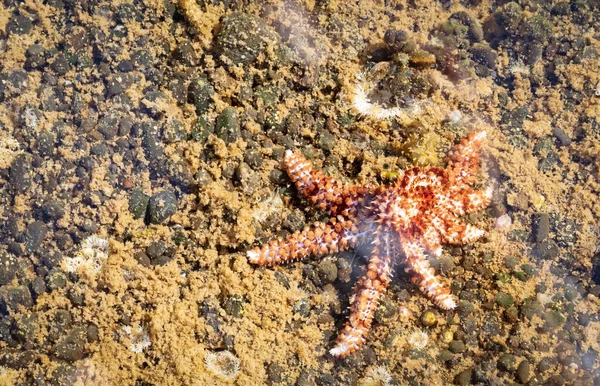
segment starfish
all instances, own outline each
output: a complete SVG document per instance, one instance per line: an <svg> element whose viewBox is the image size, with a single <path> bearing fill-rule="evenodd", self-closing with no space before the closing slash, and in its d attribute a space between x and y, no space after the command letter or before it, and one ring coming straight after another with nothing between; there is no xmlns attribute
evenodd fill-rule
<svg viewBox="0 0 600 386"><path fill-rule="evenodd" d="M481 142L486 136L485 130L467 135L449 154L447 167L415 167L402 172L393 185L368 186L346 185L316 169L304 157L289 150L285 153L284 162L288 174L300 193L319 208L331 216L328 222L317 222L282 239L273 240L246 253L251 263L268 266L312 256L324 256L362 245L370 246L370 258L366 273L357 283L348 321L339 334L335 346L329 352L334 356L343 358L356 351L365 341L378 304L391 280L394 263L402 262L413 283L441 309L450 310L456 307L454 296L435 274L428 261L427 255L439 256L442 252L441 243L458 244L469 243L481 237L484 231L460 220L460 216L486 208L492 197L491 187L481 191L470 188L477 176Z"/></svg>

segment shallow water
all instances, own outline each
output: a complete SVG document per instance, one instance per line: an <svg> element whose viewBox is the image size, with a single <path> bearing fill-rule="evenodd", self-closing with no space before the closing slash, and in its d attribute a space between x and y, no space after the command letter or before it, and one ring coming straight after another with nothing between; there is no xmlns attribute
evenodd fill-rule
<svg viewBox="0 0 600 386"><path fill-rule="evenodd" d="M273 384L292 385L599 384L600 229L600 107L599 35L594 29L600 18L599 5L592 1L390 1L332 2L164 1L4 1L0 6L0 385L256 385ZM328 354L349 315L355 284L366 272L372 245L273 267L259 267L248 262L247 251L328 217L301 195L288 176L283 161L286 149L304 155L316 168L346 184L394 185L410 167L446 167L448 151L471 131L487 132L474 188L493 187L489 206L462 219L484 230L486 235L470 244L444 245L442 256L427 259L456 298L456 310L442 310L419 291L403 268L403 254L378 307L364 346L343 360Z"/></svg>

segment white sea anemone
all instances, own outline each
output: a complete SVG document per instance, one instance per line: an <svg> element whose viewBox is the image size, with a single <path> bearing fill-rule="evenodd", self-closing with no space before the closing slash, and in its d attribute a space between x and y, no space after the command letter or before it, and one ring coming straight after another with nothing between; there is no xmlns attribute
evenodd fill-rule
<svg viewBox="0 0 600 386"><path fill-rule="evenodd" d="M418 349L423 349L427 346L429 339L429 337L427 333L422 330L418 329L415 329L410 335L408 338L408 342L411 347Z"/></svg>
<svg viewBox="0 0 600 386"><path fill-rule="evenodd" d="M205 365L207 369L220 378L227 380L232 380L236 378L239 372L241 361L232 353L228 351L212 352L208 351L205 356Z"/></svg>
<svg viewBox="0 0 600 386"><path fill-rule="evenodd" d="M130 326L123 326L121 329L130 341L129 350L135 353L141 353L151 345L150 337L147 330L144 326L139 325L134 329Z"/></svg>
<svg viewBox="0 0 600 386"><path fill-rule="evenodd" d="M390 384L392 380L392 377L388 370L383 366L375 366L368 369L365 374L365 378L362 379L359 384L362 386L386 386Z"/></svg>
<svg viewBox="0 0 600 386"><path fill-rule="evenodd" d="M356 75L356 81L352 90L351 97L351 102L354 108L362 115L382 120L396 117L405 118L421 113L421 108L418 102L414 103L408 107L402 108L398 106L387 108L380 104L371 100L369 94L376 88L376 81L370 80L365 72L361 72Z"/></svg>
<svg viewBox="0 0 600 386"><path fill-rule="evenodd" d="M107 239L101 238L95 235L90 236L82 242L80 251L73 257L65 258L64 263L64 267L67 272L75 272L84 267L98 273L109 256L109 243Z"/></svg>

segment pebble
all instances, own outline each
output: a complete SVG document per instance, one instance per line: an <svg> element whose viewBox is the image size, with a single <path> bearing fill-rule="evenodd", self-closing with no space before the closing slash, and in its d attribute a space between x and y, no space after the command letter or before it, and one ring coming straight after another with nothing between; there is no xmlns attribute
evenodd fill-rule
<svg viewBox="0 0 600 386"><path fill-rule="evenodd" d="M465 343L459 340L453 340L449 345L449 350L454 353L462 353L466 351L466 348Z"/></svg>
<svg viewBox="0 0 600 386"><path fill-rule="evenodd" d="M244 310L243 304L244 300L242 296L238 295L231 295L226 297L224 301L223 308L227 314L237 318L241 318L243 316Z"/></svg>
<svg viewBox="0 0 600 386"><path fill-rule="evenodd" d="M42 221L35 221L27 226L25 238L25 247L28 252L33 252L37 251L46 236L47 232L47 228Z"/></svg>
<svg viewBox="0 0 600 386"><path fill-rule="evenodd" d="M29 33L33 27L33 23L31 19L20 14L10 18L6 26L6 30L7 34L11 34L24 35Z"/></svg>
<svg viewBox="0 0 600 386"><path fill-rule="evenodd" d="M517 374L517 378L522 384L526 384L528 381L530 377L530 364L528 360L522 360L518 366L516 374Z"/></svg>
<svg viewBox="0 0 600 386"><path fill-rule="evenodd" d="M238 119L236 110L232 107L227 107L223 109L216 119L214 131L217 136L226 142L229 143L235 142L241 135L240 125Z"/></svg>
<svg viewBox="0 0 600 386"><path fill-rule="evenodd" d="M334 282L337 278L337 267L335 263L332 259L325 259L320 262L317 269L320 278L323 284L329 284Z"/></svg>
<svg viewBox="0 0 600 386"><path fill-rule="evenodd" d="M8 308L16 311L19 305L28 308L33 305L33 300L30 292L27 286L19 285L21 286L13 286L7 285L0 288L0 308Z"/></svg>
<svg viewBox="0 0 600 386"><path fill-rule="evenodd" d="M140 190L134 190L131 194L129 201L129 210L133 216L134 219L145 218L148 205L150 197Z"/></svg>
<svg viewBox="0 0 600 386"><path fill-rule="evenodd" d="M59 339L52 349L53 355L62 360L73 362L82 359L84 354L84 347L86 343L86 337L87 335L85 327L75 327L70 332Z"/></svg>
<svg viewBox="0 0 600 386"><path fill-rule="evenodd" d="M455 384L463 386L471 384L471 377L472 379L473 370L471 369L467 369L457 374L455 378Z"/></svg>
<svg viewBox="0 0 600 386"><path fill-rule="evenodd" d="M429 327L433 326L437 324L437 315L434 311L430 310L425 310L421 315L420 320L423 325L427 327Z"/></svg>
<svg viewBox="0 0 600 386"><path fill-rule="evenodd" d="M210 107L213 103L212 98L214 94L215 90L206 77L202 76L191 82L188 88L188 92L187 96L188 102L193 104L195 106L197 115L201 116L202 115L207 113Z"/></svg>
<svg viewBox="0 0 600 386"><path fill-rule="evenodd" d="M165 221L177 211L177 199L175 195L172 191L166 191L166 190L154 194L148 201L148 219L151 224L159 224Z"/></svg>
<svg viewBox="0 0 600 386"><path fill-rule="evenodd" d="M501 292L500 292L496 295L495 300L496 304L497 304L505 308L507 308L513 305L514 301L513 297L511 295Z"/></svg>
<svg viewBox="0 0 600 386"><path fill-rule="evenodd" d="M531 255L536 258L540 258L549 260L553 259L557 257L559 253L559 248L557 244L554 240L545 240L540 243L536 244L534 248L531 251Z"/></svg>
<svg viewBox="0 0 600 386"><path fill-rule="evenodd" d="M64 204L60 201L55 199L51 199L42 205L42 210L46 219L53 221L57 220L61 218L65 215L65 211Z"/></svg>
<svg viewBox="0 0 600 386"><path fill-rule="evenodd" d="M506 353L501 356L498 361L498 368L501 370L511 372L515 370L516 360L515 356L511 354Z"/></svg>
<svg viewBox="0 0 600 386"><path fill-rule="evenodd" d="M4 252L0 251L0 286L3 286L9 283L15 276L18 268L17 263L17 259L13 256Z"/></svg>
<svg viewBox="0 0 600 386"><path fill-rule="evenodd" d="M23 154L19 154L14 160L11 165L9 173L9 181L12 191L16 194L21 194L26 192L29 188L31 184L31 177L30 173L31 167L31 160L27 155Z"/></svg>
<svg viewBox="0 0 600 386"><path fill-rule="evenodd" d="M278 34L261 19L252 15L240 12L233 12L224 18L222 22L222 28L216 37L214 46L215 58L220 58L223 54L235 65L241 64L246 65L256 61L260 53L265 49L267 41L277 41Z"/></svg>

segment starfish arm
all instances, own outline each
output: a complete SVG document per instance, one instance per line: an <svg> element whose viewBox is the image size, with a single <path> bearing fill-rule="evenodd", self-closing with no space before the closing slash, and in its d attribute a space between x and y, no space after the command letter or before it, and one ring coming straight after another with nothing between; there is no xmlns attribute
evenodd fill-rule
<svg viewBox="0 0 600 386"><path fill-rule="evenodd" d="M475 179L479 166L479 159L481 143L486 136L486 131L481 131L476 133L471 133L457 144L449 154L449 161L446 169L450 176L458 182L462 182L466 184L472 183Z"/></svg>
<svg viewBox="0 0 600 386"><path fill-rule="evenodd" d="M284 162L288 174L300 193L322 210L327 211L334 216L338 215L349 216L356 214L358 205L369 189L365 187L348 186L316 169L305 157L287 150L284 157Z"/></svg>
<svg viewBox="0 0 600 386"><path fill-rule="evenodd" d="M412 280L424 294L434 301L438 307L447 310L454 309L456 305L454 298L450 293L450 289L443 284L435 274L424 254L423 249L417 242L408 237L402 237L401 243L406 259L406 263L405 272L412 274Z"/></svg>
<svg viewBox="0 0 600 386"><path fill-rule="evenodd" d="M330 350L330 354L334 356L343 358L358 350L364 342L372 323L373 318L380 299L383 295L391 279L391 260L394 253L394 243L393 236L388 232L378 232L374 245L367 273L357 282L355 297L351 309L351 313L345 326L339 333L335 346Z"/></svg>
<svg viewBox="0 0 600 386"><path fill-rule="evenodd" d="M493 188L490 186L484 190L475 190L467 188L461 192L461 200L464 206L464 211L468 214L477 212L485 208L490 204L492 197L493 192Z"/></svg>
<svg viewBox="0 0 600 386"><path fill-rule="evenodd" d="M297 231L289 235L284 239L271 240L260 248L257 247L252 250L247 252L247 257L251 263L261 265L273 265L300 259L310 255L317 256L317 257L345 250L353 245L356 238L352 236L358 231L353 222L349 220L344 220L340 215L340 219L332 218L329 223L315 222L312 227L306 227L301 231Z"/></svg>
<svg viewBox="0 0 600 386"><path fill-rule="evenodd" d="M470 224L466 223L449 213L440 213L431 217L431 223L439 233L443 241L444 241L450 244L456 244L471 243L484 235L484 231Z"/></svg>

